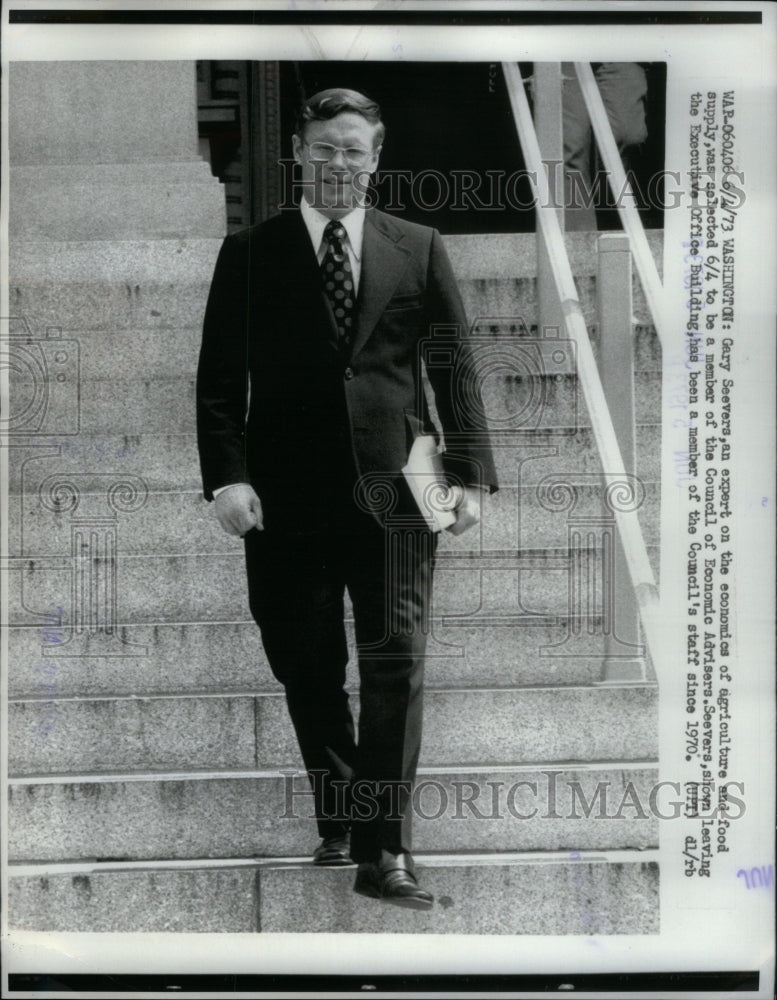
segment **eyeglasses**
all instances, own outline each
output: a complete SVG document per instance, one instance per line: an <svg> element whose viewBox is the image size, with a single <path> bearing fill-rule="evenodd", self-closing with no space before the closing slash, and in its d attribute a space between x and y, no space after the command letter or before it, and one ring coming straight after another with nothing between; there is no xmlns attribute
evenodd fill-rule
<svg viewBox="0 0 777 1000"><path fill-rule="evenodd" d="M341 147L322 142L304 143L309 149L312 160L331 161L339 151L343 154L346 164L351 167L358 168L364 167L376 153L359 147Z"/></svg>

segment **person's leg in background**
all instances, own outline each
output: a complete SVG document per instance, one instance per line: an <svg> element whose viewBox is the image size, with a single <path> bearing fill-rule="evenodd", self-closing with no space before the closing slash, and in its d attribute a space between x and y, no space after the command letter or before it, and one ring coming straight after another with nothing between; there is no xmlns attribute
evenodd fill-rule
<svg viewBox="0 0 777 1000"><path fill-rule="evenodd" d="M562 103L564 170L564 225L566 231L588 231L596 229L595 198L592 189L593 136L588 114L573 63L561 63L562 81Z"/></svg>
<svg viewBox="0 0 777 1000"><path fill-rule="evenodd" d="M566 231L583 231L596 229L595 205L597 198L592 196L592 185L596 183L595 194L605 196L606 184L599 185L594 168L597 159L589 117L575 71L573 63L563 63L563 133L564 139L565 225ZM628 171L630 158L647 137L646 115L647 79L644 67L637 63L602 63L595 66L594 73L618 150Z"/></svg>

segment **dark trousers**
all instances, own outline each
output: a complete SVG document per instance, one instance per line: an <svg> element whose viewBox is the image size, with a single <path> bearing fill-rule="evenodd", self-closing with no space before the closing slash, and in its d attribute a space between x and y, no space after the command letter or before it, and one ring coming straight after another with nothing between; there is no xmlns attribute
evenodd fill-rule
<svg viewBox="0 0 777 1000"><path fill-rule="evenodd" d="M562 63L562 72L564 77L562 107L563 123L565 201L565 227L567 231L596 230L595 205L588 203L587 193L591 193L594 180L594 152L593 131L573 63ZM639 146L647 139L646 114L647 80L644 68L636 63L600 63L593 71L619 152L624 160L625 170L630 169L625 153ZM607 193L605 188L603 195L606 202Z"/></svg>
<svg viewBox="0 0 777 1000"><path fill-rule="evenodd" d="M422 526L381 526L372 515L358 509L349 497L333 516L319 517L314 503L310 512L313 523L300 530L267 524L265 532L251 531L245 539L250 604L273 674L284 685L288 707L313 790L319 834L324 838L351 826L351 856L355 862L376 859L382 847L397 852L411 849L411 796L421 743L423 669L432 578L437 536ZM360 708L357 742L345 684L348 657L344 623L344 593L347 588L353 608L360 680Z"/></svg>

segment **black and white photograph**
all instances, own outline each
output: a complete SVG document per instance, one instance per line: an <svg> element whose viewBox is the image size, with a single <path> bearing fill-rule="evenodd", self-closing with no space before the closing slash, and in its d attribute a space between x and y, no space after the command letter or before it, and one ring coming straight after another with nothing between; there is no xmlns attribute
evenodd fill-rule
<svg viewBox="0 0 777 1000"><path fill-rule="evenodd" d="M516 994L772 996L774 977L774 401L775 19L769 5L316 3L9 3L3 7L0 329L3 731L3 996L62 996L99 989L194 996L226 992L488 990Z"/></svg>

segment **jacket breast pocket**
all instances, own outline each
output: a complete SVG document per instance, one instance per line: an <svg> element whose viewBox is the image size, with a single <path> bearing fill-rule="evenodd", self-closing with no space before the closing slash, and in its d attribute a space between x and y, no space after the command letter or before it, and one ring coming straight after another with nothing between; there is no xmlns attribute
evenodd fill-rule
<svg viewBox="0 0 777 1000"><path fill-rule="evenodd" d="M398 294L393 296L388 303L384 312L396 312L408 310L419 310L423 308L423 296L419 293L412 293L408 294Z"/></svg>

